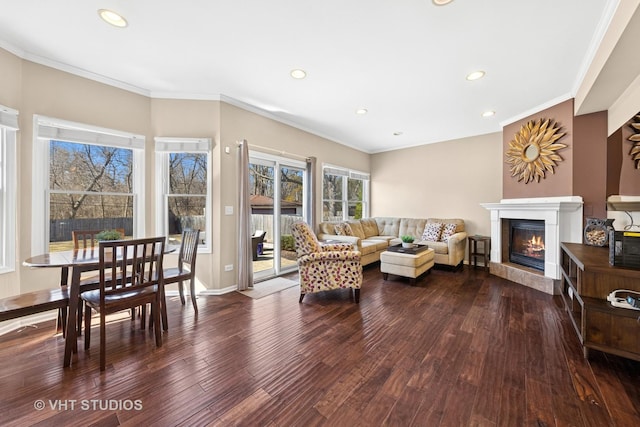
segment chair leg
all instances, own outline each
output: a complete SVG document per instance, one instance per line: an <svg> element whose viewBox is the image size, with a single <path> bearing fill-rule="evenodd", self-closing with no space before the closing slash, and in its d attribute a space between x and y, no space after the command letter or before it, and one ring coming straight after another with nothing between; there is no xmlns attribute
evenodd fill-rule
<svg viewBox="0 0 640 427"><path fill-rule="evenodd" d="M152 307L151 309L154 314L154 331L156 342L156 346L161 348L162 344L162 332L160 329L161 325L160 324L160 318L159 307L157 307L158 303L159 302L155 303L152 303Z"/></svg>
<svg viewBox="0 0 640 427"><path fill-rule="evenodd" d="M89 305L85 305L85 341L85 350L88 350L90 347L90 342L91 320L91 308Z"/></svg>
<svg viewBox="0 0 640 427"><path fill-rule="evenodd" d="M192 279L188 282L190 282L190 292L192 304L194 308L194 309L197 313L198 309L196 299L195 284L195 280Z"/></svg>
<svg viewBox="0 0 640 427"><path fill-rule="evenodd" d="M80 300L78 303L77 322L77 336L81 336L82 334L82 329L83 311L85 306L84 301Z"/></svg>
<svg viewBox="0 0 640 427"><path fill-rule="evenodd" d="M147 304L145 304L141 306L141 321L140 319L141 325L141 329L145 329L146 322ZM149 326L151 329L151 324ZM153 315L153 312L150 314ZM152 309L153 311L153 306Z"/></svg>
<svg viewBox="0 0 640 427"><path fill-rule="evenodd" d="M354 295L355 303L359 303L360 295L360 289L354 289Z"/></svg>
<svg viewBox="0 0 640 427"><path fill-rule="evenodd" d="M185 299L183 285L182 281L181 281L179 282L178 283L178 287L180 298L182 305L185 305Z"/></svg>
<svg viewBox="0 0 640 427"><path fill-rule="evenodd" d="M305 295L306 294L302 293L300 294L299 303L302 303L303 299Z"/></svg>
<svg viewBox="0 0 640 427"><path fill-rule="evenodd" d="M100 371L105 371L106 367L106 317L105 313L101 311L100 316Z"/></svg>
<svg viewBox="0 0 640 427"><path fill-rule="evenodd" d="M56 328L56 332L62 331L62 334L63 338L66 337L66 327L68 315L67 309L66 307L64 308L60 308L58 311L58 315Z"/></svg>
<svg viewBox="0 0 640 427"><path fill-rule="evenodd" d="M167 332L168 328L168 323L167 310L165 292L164 285L161 288L161 293L159 301L160 307L158 307L159 317L161 317L162 329ZM180 284L180 289L182 289L182 284Z"/></svg>

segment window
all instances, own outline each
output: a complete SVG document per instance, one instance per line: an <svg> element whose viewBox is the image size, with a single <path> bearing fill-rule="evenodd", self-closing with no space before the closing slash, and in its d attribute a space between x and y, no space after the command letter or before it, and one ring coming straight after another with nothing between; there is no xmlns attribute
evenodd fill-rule
<svg viewBox="0 0 640 427"><path fill-rule="evenodd" d="M364 173L359 172L332 166L323 166L323 221L338 221L363 218L369 215L368 201L369 183L369 175Z"/></svg>
<svg viewBox="0 0 640 427"><path fill-rule="evenodd" d="M157 232L163 235L168 235L171 242L179 243L183 229L199 229L201 238L200 251L209 251L211 247L210 236L207 232L210 224L211 198L209 182L210 172L210 164L211 140L207 138L155 138L156 164L156 174L160 178L156 180L157 208Z"/></svg>
<svg viewBox="0 0 640 427"><path fill-rule="evenodd" d="M16 132L18 128L18 112L9 108L0 105L0 237L0 273L15 271L15 259L16 201Z"/></svg>
<svg viewBox="0 0 640 427"><path fill-rule="evenodd" d="M34 253L72 249L71 231L75 229L100 230L123 228L126 236L144 235L143 191L144 185L144 137L106 129L39 116L35 116L35 128L33 214L34 215L32 249Z"/></svg>

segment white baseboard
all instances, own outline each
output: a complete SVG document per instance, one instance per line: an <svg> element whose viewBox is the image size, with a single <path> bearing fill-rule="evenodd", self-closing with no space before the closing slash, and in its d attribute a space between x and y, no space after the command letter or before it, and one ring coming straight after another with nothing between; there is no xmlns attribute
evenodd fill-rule
<svg viewBox="0 0 640 427"><path fill-rule="evenodd" d="M53 310L41 313L40 313L11 320L0 323L0 335L2 335L16 330L43 322L51 320L55 320L57 317L57 310ZM56 330L52 329L52 334Z"/></svg>

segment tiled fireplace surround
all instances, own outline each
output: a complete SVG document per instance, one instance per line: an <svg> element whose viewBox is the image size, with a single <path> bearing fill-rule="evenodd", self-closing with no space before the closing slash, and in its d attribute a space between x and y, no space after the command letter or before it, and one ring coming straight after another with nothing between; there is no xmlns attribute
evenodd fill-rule
<svg viewBox="0 0 640 427"><path fill-rule="evenodd" d="M490 211L491 217L491 255L490 272L495 275L549 294L558 294L560 280L560 242L569 242L582 243L583 201L581 196L566 196L562 197L507 199L503 199L498 203L486 203L481 205ZM512 219L544 220L545 226L545 255L544 272L509 262L508 258L509 222Z"/></svg>

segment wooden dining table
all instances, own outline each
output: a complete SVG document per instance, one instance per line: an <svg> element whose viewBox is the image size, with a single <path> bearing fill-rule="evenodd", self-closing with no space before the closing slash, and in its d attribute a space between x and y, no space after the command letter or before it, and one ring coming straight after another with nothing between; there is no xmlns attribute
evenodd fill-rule
<svg viewBox="0 0 640 427"><path fill-rule="evenodd" d="M35 268L61 268L61 286L67 285L69 293L69 303L65 334L65 346L63 367L70 367L73 353L77 353L77 315L80 291L80 282L82 273L99 269L99 248L92 248L53 252L34 256L27 259L23 262L24 266ZM164 254L176 251L177 247L174 245L166 245ZM69 269L71 269L71 280L69 283ZM166 318L162 323L166 326Z"/></svg>

